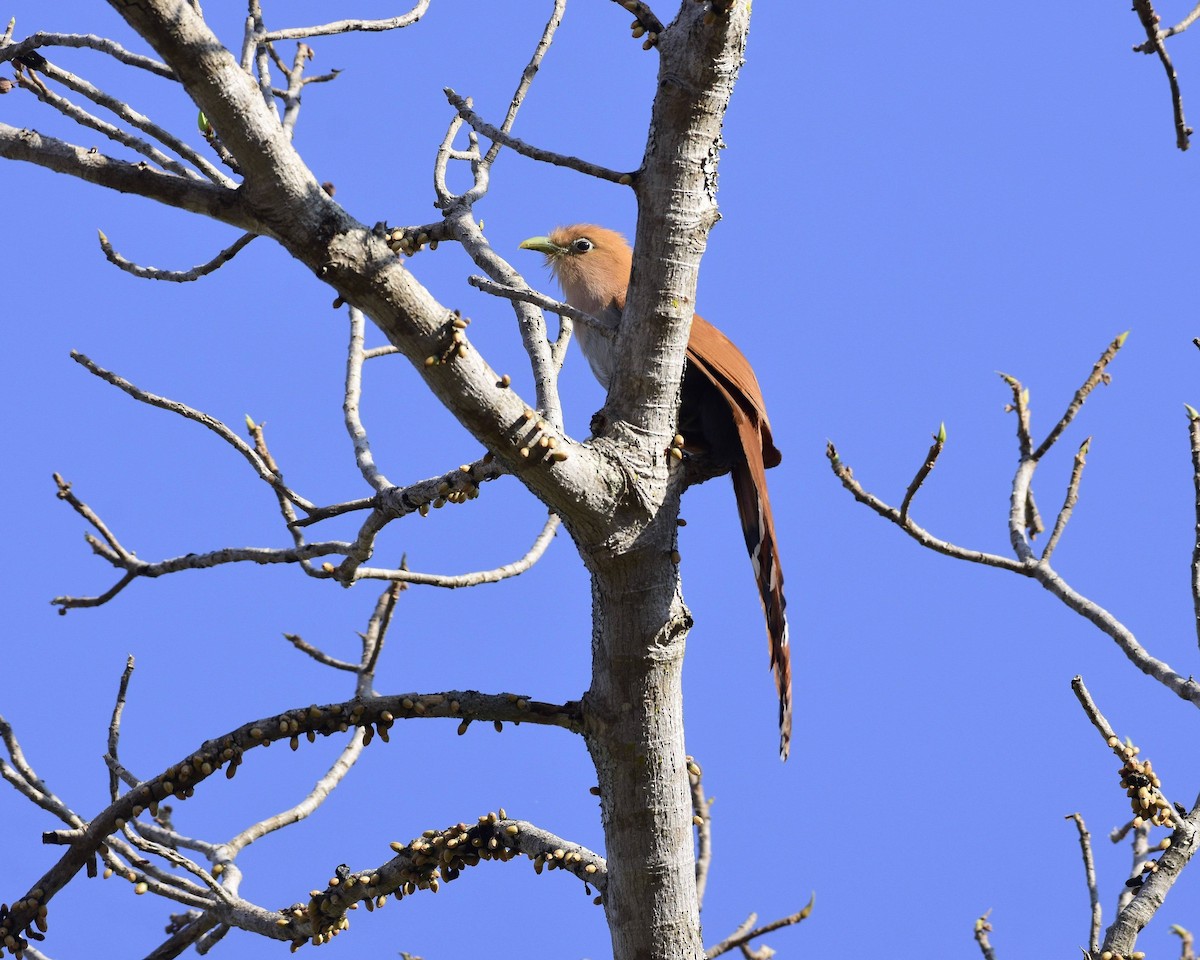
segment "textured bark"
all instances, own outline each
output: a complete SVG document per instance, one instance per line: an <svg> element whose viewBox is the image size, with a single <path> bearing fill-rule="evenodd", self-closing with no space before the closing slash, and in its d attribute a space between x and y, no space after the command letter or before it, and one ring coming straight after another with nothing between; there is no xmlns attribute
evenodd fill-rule
<svg viewBox="0 0 1200 960"><path fill-rule="evenodd" d="M694 874L692 815L682 715L682 657L691 620L682 598L675 551L681 470L666 452L673 434L700 259L716 214L716 173L722 121L744 48L750 5L738 2L705 24L705 5L683 0L676 21L658 35L660 74L645 156L633 183L639 206L634 271L619 339L604 436L586 445L563 440L566 461L523 459L518 453L529 428L525 401L513 390L498 386L498 376L474 348L451 363L424 364L424 358L444 352L452 313L407 271L382 238L351 217L320 188L253 80L215 37L194 6L181 0L108 0L174 71L239 165L245 182L235 191L87 157L71 146L41 141L0 124L0 156L20 157L112 188L135 192L272 237L353 305L362 309L409 360L438 399L541 500L561 515L593 577L593 680L584 702L584 734L598 773L608 861L604 899L616 960L695 960L703 956Z"/></svg>
<svg viewBox="0 0 1200 960"><path fill-rule="evenodd" d="M739 3L712 24L704 24L701 5L685 1L675 22L659 37L659 82L643 164L634 181L639 205L633 275L616 349L617 363L606 404L611 436L619 442L621 455L634 463L647 524L612 532L598 551L577 540L593 574L593 682L586 700L588 744L599 776L609 873L605 904L617 960L695 960L704 956L695 883L692 814L682 714L681 670L690 617L683 603L677 567L672 558L677 528L679 476L664 453L675 430L684 358L693 314L699 262L716 215L716 175L721 123L742 60L750 6Z"/></svg>

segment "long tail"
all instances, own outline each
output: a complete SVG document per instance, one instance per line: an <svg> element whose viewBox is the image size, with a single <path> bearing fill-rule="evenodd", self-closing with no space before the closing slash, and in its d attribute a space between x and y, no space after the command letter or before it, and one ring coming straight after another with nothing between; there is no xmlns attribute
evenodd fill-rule
<svg viewBox="0 0 1200 960"><path fill-rule="evenodd" d="M767 490L761 438L753 425L743 418L737 418L746 458L733 467L732 477L739 516L758 587L765 616L770 647L770 657L779 699L780 758L786 760L789 752L792 727L791 672L788 626L785 614L786 601L783 592L783 577L779 562L773 517Z"/></svg>
<svg viewBox="0 0 1200 960"><path fill-rule="evenodd" d="M782 575L765 474L766 466L777 466L781 457L773 442L759 384L745 356L721 332L698 316L694 317L687 358L724 398L736 428L741 453L726 451L732 462L731 472L741 525L754 571L765 616L770 648L770 658L779 698L780 757L786 761L789 752L792 726L791 677L790 653Z"/></svg>

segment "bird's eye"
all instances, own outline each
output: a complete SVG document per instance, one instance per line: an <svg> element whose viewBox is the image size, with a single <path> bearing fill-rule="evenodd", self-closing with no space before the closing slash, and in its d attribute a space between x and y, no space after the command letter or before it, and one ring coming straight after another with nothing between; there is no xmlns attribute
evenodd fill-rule
<svg viewBox="0 0 1200 960"><path fill-rule="evenodd" d="M593 249L594 245L592 241L585 237L581 237L571 242L571 250L576 253L585 253Z"/></svg>

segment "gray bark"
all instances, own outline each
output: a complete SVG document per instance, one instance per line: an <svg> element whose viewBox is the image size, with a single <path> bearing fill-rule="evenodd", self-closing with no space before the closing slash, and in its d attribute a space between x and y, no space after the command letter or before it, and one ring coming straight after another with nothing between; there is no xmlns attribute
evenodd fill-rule
<svg viewBox="0 0 1200 960"><path fill-rule="evenodd" d="M593 578L593 679L584 701L584 735L598 772L609 874L604 899L616 960L694 960L703 956L694 873L692 813L682 719L681 667L691 617L684 605L674 551L682 471L666 454L673 434L699 264L716 212L716 175L722 119L741 63L750 5L738 3L705 24L705 5L683 0L675 21L658 36L659 84L642 166L632 180L639 207L635 242L638 254L616 350L617 364L605 411L609 423L603 437L587 445L564 441L566 461L520 457L527 403L513 390L499 387L497 374L474 348L452 363L424 364L425 358L443 352L451 312L410 274L384 241L328 197L296 151L256 82L214 36L194 6L179 0L109 0L110 4L173 70L239 165L244 181L236 190L95 158L0 125L0 156L33 162L113 188L137 193L274 238L352 305L362 309L414 366L429 388L471 433L563 520Z"/></svg>

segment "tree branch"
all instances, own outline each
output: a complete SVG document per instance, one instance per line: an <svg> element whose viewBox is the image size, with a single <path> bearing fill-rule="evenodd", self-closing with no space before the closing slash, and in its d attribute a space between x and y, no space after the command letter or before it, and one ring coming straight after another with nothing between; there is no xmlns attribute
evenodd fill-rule
<svg viewBox="0 0 1200 960"><path fill-rule="evenodd" d="M107 54L122 63L141 69L168 80L177 80L173 71L165 64L140 54L133 53L111 39L91 35L38 32L18 42L0 43L0 62L16 60L39 48L50 46L91 49Z"/></svg>
<svg viewBox="0 0 1200 960"><path fill-rule="evenodd" d="M1169 82L1176 135L1176 147L1182 151L1186 151L1190 145L1190 137L1193 131L1186 123L1184 116L1181 91L1176 72L1170 57L1166 50L1164 40L1170 33L1160 33L1159 26L1160 19L1149 0L1133 0L1133 7L1147 35L1147 41L1142 45L1134 47L1135 52L1144 48L1153 49L1158 55ZM1195 19L1196 10L1184 22L1189 24Z"/></svg>
<svg viewBox="0 0 1200 960"><path fill-rule="evenodd" d="M195 180L156 170L143 163L132 163L109 157L98 152L26 129L19 129L0 122L0 158L23 161L124 193L131 193L191 212L201 214L255 233L257 225L244 208L237 191L200 180Z"/></svg>
<svg viewBox="0 0 1200 960"><path fill-rule="evenodd" d="M408 13L394 17L370 20L350 19L307 27L289 28L268 32L256 38L259 43L271 43L283 40L308 38L353 32L381 32L404 28L417 22L424 14L428 8L430 0L419 0Z"/></svg>
<svg viewBox="0 0 1200 960"><path fill-rule="evenodd" d="M173 795L182 800L191 795L197 786L224 766L227 778L232 778L247 752L282 738L298 744L300 736L328 736L356 727L374 726L380 738L387 741L387 732L397 720L428 717L519 722L555 726L577 732L582 728L579 703L557 704L537 702L515 694L489 695L467 690L434 694L406 694L367 698L292 710L249 723L202 744L198 750L127 793L87 823L58 862L32 886L28 895L16 899L7 911L0 910L0 943L7 934L19 938L26 936L42 908L59 892L118 828L118 821L131 821L147 808L154 812L159 802ZM275 923L259 908L243 904L230 911L228 922L264 933ZM268 935L285 939L277 929Z"/></svg>
<svg viewBox="0 0 1200 960"><path fill-rule="evenodd" d="M228 262L250 243L257 235L253 233L245 233L207 262L183 271L175 271L139 265L127 259L115 250L104 232L98 231L101 248L107 260L125 272L140 278L172 282L188 282L197 280L214 272Z"/></svg>
<svg viewBox="0 0 1200 960"><path fill-rule="evenodd" d="M1102 912L1097 885L1090 834L1080 813L1076 812L1064 818L1074 821L1077 827L1090 903L1091 920L1089 932L1089 952L1094 956L1098 956L1100 931L1102 920Z"/></svg>
<svg viewBox="0 0 1200 960"><path fill-rule="evenodd" d="M537 161L568 168L592 177L623 185L633 184L635 174L613 170L573 156L562 154L536 147L512 136L503 130L483 120L471 107L468 100L447 86L443 92L460 117L474 130L498 144L508 147L521 155Z"/></svg>
<svg viewBox="0 0 1200 960"><path fill-rule="evenodd" d="M441 885L457 879L463 870L489 860L505 862L522 853L533 860L535 871L541 875L543 868L565 870L602 892L595 902L601 901L608 877L605 859L584 847L568 842L526 821L509 819L503 809L480 817L475 824L458 823L441 830L428 830L408 844L391 843L396 856L376 868L353 872L343 866L338 869L324 891L316 891L308 903L298 903L284 910L278 923L282 936L296 944L325 942L347 926L346 912L361 901L370 911L383 906L391 894L398 901L421 890L439 891Z"/></svg>
<svg viewBox="0 0 1200 960"><path fill-rule="evenodd" d="M756 914L752 914L730 937L705 950L705 960L710 960L736 947L747 945L759 937L778 929L798 923L806 919L811 913L815 903L815 893L804 907L795 913L750 930L756 919Z"/></svg>

